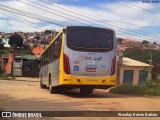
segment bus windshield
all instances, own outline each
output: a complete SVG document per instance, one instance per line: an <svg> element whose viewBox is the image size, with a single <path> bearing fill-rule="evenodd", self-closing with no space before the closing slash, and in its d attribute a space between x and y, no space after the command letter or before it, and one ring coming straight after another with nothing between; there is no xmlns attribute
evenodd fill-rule
<svg viewBox="0 0 160 120"><path fill-rule="evenodd" d="M105 52L109 51L113 49L113 32L112 30L96 28L88 27L82 27L77 28L71 27L72 28L67 28L67 45L70 49L78 51L95 52Z"/></svg>

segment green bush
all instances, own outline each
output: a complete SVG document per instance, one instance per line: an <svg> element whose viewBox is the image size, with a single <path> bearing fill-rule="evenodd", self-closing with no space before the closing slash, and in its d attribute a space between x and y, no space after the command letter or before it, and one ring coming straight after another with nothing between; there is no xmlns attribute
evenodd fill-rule
<svg viewBox="0 0 160 120"><path fill-rule="evenodd" d="M145 90L145 94L150 95L160 95L160 80L156 79L158 80L151 80L147 81L144 85L146 89Z"/></svg>
<svg viewBox="0 0 160 120"><path fill-rule="evenodd" d="M2 69L0 67L0 75L4 74L3 73Z"/></svg>
<svg viewBox="0 0 160 120"><path fill-rule="evenodd" d="M128 94L139 95L143 95L144 93L143 88L138 86L135 86L126 85L122 86L118 86L114 88L111 88L110 91L112 93L124 94Z"/></svg>
<svg viewBox="0 0 160 120"><path fill-rule="evenodd" d="M14 80L15 78L13 75L9 74L0 74L0 80Z"/></svg>
<svg viewBox="0 0 160 120"><path fill-rule="evenodd" d="M138 86L130 86L132 85L117 86L115 87L110 89L110 92L113 93L124 94L139 95L149 95L160 96L160 80L151 80L147 81L145 84Z"/></svg>

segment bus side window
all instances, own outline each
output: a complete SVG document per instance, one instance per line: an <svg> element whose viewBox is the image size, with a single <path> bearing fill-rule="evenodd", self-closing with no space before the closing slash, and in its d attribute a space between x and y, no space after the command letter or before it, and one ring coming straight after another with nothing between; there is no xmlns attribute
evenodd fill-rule
<svg viewBox="0 0 160 120"><path fill-rule="evenodd" d="M52 60L52 45L49 49L49 62L53 61Z"/></svg>
<svg viewBox="0 0 160 120"><path fill-rule="evenodd" d="M54 54L56 60L58 57L58 52L57 43L58 39L57 39L54 44Z"/></svg>
<svg viewBox="0 0 160 120"><path fill-rule="evenodd" d="M41 58L41 66L43 66L43 56L45 55L42 55Z"/></svg>
<svg viewBox="0 0 160 120"><path fill-rule="evenodd" d="M44 65L46 65L46 58L47 60L46 55L46 51L44 54Z"/></svg>
<svg viewBox="0 0 160 120"><path fill-rule="evenodd" d="M59 59L61 50L61 49L62 35L62 33L52 44L50 48L50 53L49 53L51 61L53 61L57 59Z"/></svg>
<svg viewBox="0 0 160 120"><path fill-rule="evenodd" d="M45 58L44 63L45 65L49 62L47 62L48 58L48 53L49 52L45 51Z"/></svg>
<svg viewBox="0 0 160 120"><path fill-rule="evenodd" d="M46 64L48 64L50 59L49 50L48 48L46 52L46 56L47 60L46 58Z"/></svg>
<svg viewBox="0 0 160 120"><path fill-rule="evenodd" d="M58 45L56 46L58 46L57 51L58 49L58 59L60 57L61 49L62 36L62 33L59 37L58 41Z"/></svg>

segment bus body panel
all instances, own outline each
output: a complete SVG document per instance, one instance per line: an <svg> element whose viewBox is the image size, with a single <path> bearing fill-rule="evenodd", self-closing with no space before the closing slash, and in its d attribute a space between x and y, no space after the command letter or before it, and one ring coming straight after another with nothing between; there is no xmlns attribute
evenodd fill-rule
<svg viewBox="0 0 160 120"><path fill-rule="evenodd" d="M69 60L70 67L70 71L72 75L83 76L97 77L104 76L109 76L111 71L111 68L112 60L115 56L115 51L111 51L106 53L97 53L85 52L73 51L68 48L65 45L65 48L64 53L68 56Z"/></svg>
<svg viewBox="0 0 160 120"><path fill-rule="evenodd" d="M59 59L55 60L54 62L52 62L45 66L41 68L40 74L42 75L43 83L44 84L47 86L49 86L49 78L52 82L52 83L54 86L59 85L59 67L60 63L59 65Z"/></svg>
<svg viewBox="0 0 160 120"><path fill-rule="evenodd" d="M46 85L48 85L48 69L47 71L48 65L41 67L40 74L41 80L42 78L42 83Z"/></svg>
<svg viewBox="0 0 160 120"><path fill-rule="evenodd" d="M95 77L79 76L71 75L61 74L62 78L61 76L62 79L60 81L60 85L76 85L74 86L79 85L104 85L102 86L107 85L105 86L109 85L113 85L112 86L116 85L116 75L112 76Z"/></svg>

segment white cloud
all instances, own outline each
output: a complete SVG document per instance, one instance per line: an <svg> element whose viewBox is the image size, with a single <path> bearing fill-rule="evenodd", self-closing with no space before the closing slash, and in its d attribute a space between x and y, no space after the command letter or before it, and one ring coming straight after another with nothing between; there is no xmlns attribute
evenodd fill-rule
<svg viewBox="0 0 160 120"><path fill-rule="evenodd" d="M123 26L127 26L131 28L138 29L148 26L160 26L160 19L159 21L149 15L148 15L144 13L147 9L151 10L155 9L152 5L148 4L143 4L140 2L129 2L131 3L125 2L121 2L109 3L101 5L97 5L99 6L94 8L89 7L75 6L70 6L64 7L63 5L63 11L61 8L62 6L57 4L51 4L49 5L44 3L38 2L37 0L33 0L31 1L46 6L46 8L44 8L37 5L34 5L48 11L50 11L50 13L43 10L40 10L34 7L32 7L17 1L7 1L1 2L1 4L18 9L33 13L47 18L56 22L67 25L82 25L82 23L93 25L100 24L101 27L111 27L115 29L115 30L128 32L127 30L123 30L120 28L114 27L117 26L121 27ZM34 31L38 30L39 31L40 29L35 28L25 25L14 20L10 20L8 21L4 19L8 18L3 15L1 13L0 16L1 21L0 25L0 29L5 31ZM55 25L52 25L46 24L46 26L40 28L47 29L51 29L55 28L56 30L62 28ZM36 24L42 23L38 20L33 19L21 16L25 19L31 21ZM71 12L72 10L67 7L73 7L71 8L76 9L83 12L79 12L77 11ZM67 18L73 19L77 21L82 22L80 23L76 23L76 22L72 20L68 20ZM21 1L25 2L33 5L35 4L24 0ZM153 13L153 15L157 15L160 14L160 11L155 12L157 13ZM15 19L22 20L22 19L16 16L14 16ZM53 13L58 14L63 16L65 17L61 17L53 14ZM101 22L96 21L93 19L100 20ZM66 14L67 15L65 15L61 13L60 12L62 12ZM30 21L25 23L30 24ZM133 8L137 10L129 9ZM78 13L76 14L74 12L77 12ZM88 14L93 15L89 16ZM3 21L1 18L4 18ZM58 13L57 11L61 11ZM101 19L97 19L97 17L99 18ZM142 11L140 12L137 11ZM83 13L88 13L86 14Z"/></svg>

